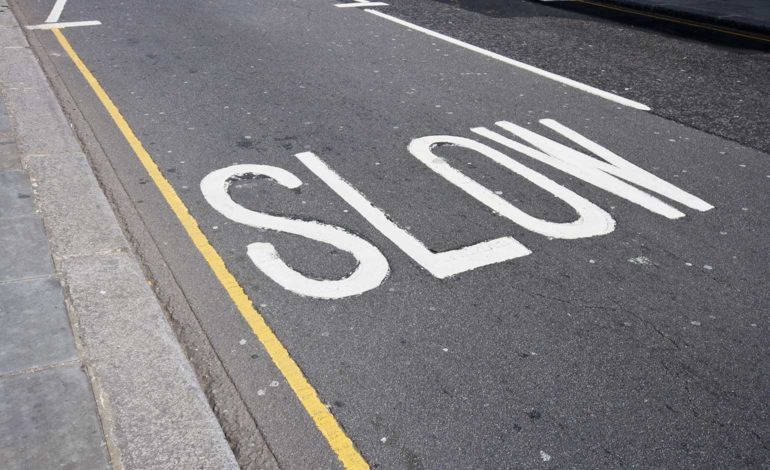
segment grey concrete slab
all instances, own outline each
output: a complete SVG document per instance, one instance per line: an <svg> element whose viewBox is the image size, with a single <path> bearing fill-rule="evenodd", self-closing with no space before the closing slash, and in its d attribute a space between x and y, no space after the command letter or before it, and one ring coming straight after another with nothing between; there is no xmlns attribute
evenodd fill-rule
<svg viewBox="0 0 770 470"><path fill-rule="evenodd" d="M114 215L91 170L85 156L81 152L63 155L26 157L23 161L29 172L31 178L37 185L36 196L37 202L46 219L52 254L61 257L74 256L121 249L127 249L128 245L118 225Z"/></svg>
<svg viewBox="0 0 770 470"><path fill-rule="evenodd" d="M8 113L13 115L16 125L16 140L20 151L25 154L53 154L80 151L80 147L44 75L40 69L37 59L24 38L24 42L9 48L0 49L0 81L4 86L4 91Z"/></svg>
<svg viewBox="0 0 770 470"><path fill-rule="evenodd" d="M0 219L0 282L28 277L48 275L53 274L53 268L48 249L48 243L42 221L37 216Z"/></svg>
<svg viewBox="0 0 770 470"><path fill-rule="evenodd" d="M78 366L68 366L40 371L35 373L9 377L0 377L0 461L4 470L63 469L83 469L94 470L110 468L93 397L87 377Z"/></svg>
<svg viewBox="0 0 770 470"><path fill-rule="evenodd" d="M12 27L16 25L15 19L10 11L7 0L2 0L0 3L0 28L7 27Z"/></svg>
<svg viewBox="0 0 770 470"><path fill-rule="evenodd" d="M4 136L7 132L8 133L12 131L11 124L9 117L7 113L7 109L5 105L1 99L0 101L0 136Z"/></svg>
<svg viewBox="0 0 770 470"><path fill-rule="evenodd" d="M11 11L6 7L0 9L0 80L3 86L6 100L7 112L13 115L17 125L16 134L18 149L27 154L50 154L79 151L80 147L73 135L66 119L29 45Z"/></svg>
<svg viewBox="0 0 770 470"><path fill-rule="evenodd" d="M111 255L70 258L62 263L72 307L80 329L80 337L99 385L98 393L110 413L111 424L106 436L121 449L122 464L129 469L155 468L160 469L198 468L237 469L235 459L184 355L138 265L130 254L120 253Z"/></svg>
<svg viewBox="0 0 770 470"><path fill-rule="evenodd" d="M46 366L67 361L72 361L78 358L64 303L61 287L56 279L47 277L0 283L0 351L0 375L15 371Z"/></svg>
<svg viewBox="0 0 770 470"><path fill-rule="evenodd" d="M20 29L15 27L7 22L0 22L0 55L2 50L1 48L6 47L9 45L16 45L21 44L24 39L23 33ZM4 16L1 13L0 16Z"/></svg>
<svg viewBox="0 0 770 470"><path fill-rule="evenodd" d="M0 218L7 217L15 217L33 214L35 209L32 197L32 189L26 172L19 170L10 170L8 171L0 171Z"/></svg>
<svg viewBox="0 0 770 470"><path fill-rule="evenodd" d="M16 169L21 169L21 164L17 147L14 140L10 137L6 135L0 135L0 171Z"/></svg>
<svg viewBox="0 0 770 470"><path fill-rule="evenodd" d="M17 169L21 168L18 150L16 145L11 122L7 109L2 99L0 99L0 171L12 169Z"/></svg>
<svg viewBox="0 0 770 470"><path fill-rule="evenodd" d="M19 43L15 45L7 45L2 49L0 49L0 62L5 66L0 71L0 77L5 88L15 88L19 87L30 88L40 88L44 82L45 78L42 74L35 71L29 64L38 64L38 60L25 40L23 43ZM13 108L7 97L6 100L7 112L12 114ZM10 92L19 90L8 90Z"/></svg>
<svg viewBox="0 0 770 470"><path fill-rule="evenodd" d="M58 107L58 103L52 93L42 86L34 86L27 88L19 88L8 93L9 108L17 123L16 139L18 148L21 154L45 155L77 152L81 150L79 145L72 134L69 124ZM0 69L5 65L0 60Z"/></svg>

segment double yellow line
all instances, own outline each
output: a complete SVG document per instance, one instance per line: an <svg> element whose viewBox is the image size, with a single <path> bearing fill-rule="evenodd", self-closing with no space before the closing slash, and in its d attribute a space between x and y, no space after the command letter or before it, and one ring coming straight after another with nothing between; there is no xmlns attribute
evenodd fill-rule
<svg viewBox="0 0 770 470"><path fill-rule="evenodd" d="M57 40L94 92L119 129L141 163L205 260L277 367L283 375L305 409L344 467L351 470L368 469L368 465L334 417L320 399L317 393L280 341L250 300L236 279L228 269L221 257L209 242L197 223L172 186L163 175L154 161L145 149L115 105L102 87L73 49L68 41L59 29L51 29Z"/></svg>

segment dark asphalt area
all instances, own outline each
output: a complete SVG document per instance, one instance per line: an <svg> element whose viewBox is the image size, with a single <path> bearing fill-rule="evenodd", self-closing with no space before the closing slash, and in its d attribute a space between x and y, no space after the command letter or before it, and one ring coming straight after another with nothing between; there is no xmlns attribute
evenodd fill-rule
<svg viewBox="0 0 770 470"><path fill-rule="evenodd" d="M768 84L770 55L762 45L701 34L690 38L681 29L570 6L511 1L507 6L469 9L427 0L393 1L385 13L651 106L652 112L634 110L441 41L354 8L338 9L332 1L238 0L172 2L69 0L61 21L100 20L103 26L63 30L73 47L107 91L225 261L372 468L764 468L770 466L770 342L770 199ZM239 393L283 468L335 468L337 459L201 259L92 92L48 31L36 32L178 282ZM612 234L561 240L529 231L485 207L428 169L406 150L413 138L451 134L487 143L606 210L617 223ZM206 174L235 163L272 165L293 172L304 184L293 192L263 179L243 180L231 188L232 199L254 211L338 225L376 245L388 260L391 272L380 286L361 295L337 300L319 300L290 293L260 272L246 255L247 244L271 242L289 265L312 278L340 278L355 268L355 259L339 250L301 237L248 227L228 220L206 202L198 186ZM472 133L469 129L505 120L579 149L537 121L552 118L715 207L703 213L672 202L686 216L673 221ZM310 150L433 251L444 251L499 237L514 237L533 254L441 279L433 277L372 226L293 156ZM526 180L461 147L439 147L436 154L534 217L556 222L575 221L575 210ZM27 23L45 19L51 2L18 0Z"/></svg>
<svg viewBox="0 0 770 470"><path fill-rule="evenodd" d="M525 0L394 0L390 11L407 20L502 54L647 104L654 114L770 153L770 114L767 110L770 99L770 42L753 41L712 31L625 14L591 5L569 2L542 3Z"/></svg>
<svg viewBox="0 0 770 470"><path fill-rule="evenodd" d="M700 0L696 1L688 0L608 0L612 5L634 9L636 14L640 11L644 13L661 14L679 19L701 22L711 26L724 27L744 32L754 32L766 35L770 32L770 6L765 0Z"/></svg>

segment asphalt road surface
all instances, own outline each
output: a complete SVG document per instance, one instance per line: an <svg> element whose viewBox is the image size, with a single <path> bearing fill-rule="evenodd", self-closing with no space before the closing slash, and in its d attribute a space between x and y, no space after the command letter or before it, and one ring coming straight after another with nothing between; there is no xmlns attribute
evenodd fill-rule
<svg viewBox="0 0 770 470"><path fill-rule="evenodd" d="M567 5L516 1L467 8L426 0L395 0L388 6L338 8L328 0L115 1L68 0L59 22L99 20L101 24L60 30L112 100L210 242L361 455L372 468L764 468L770 465L770 198L769 122L770 58L765 45ZM236 388L282 468L353 468L326 438L271 357L218 282L89 84L51 32L37 29L34 33L102 148ZM54 1L16 0L27 25L44 23Z"/></svg>

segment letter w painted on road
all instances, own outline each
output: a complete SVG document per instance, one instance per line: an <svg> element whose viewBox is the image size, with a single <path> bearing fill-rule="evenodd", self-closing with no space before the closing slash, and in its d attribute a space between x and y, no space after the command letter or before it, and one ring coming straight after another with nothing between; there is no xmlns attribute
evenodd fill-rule
<svg viewBox="0 0 770 470"><path fill-rule="evenodd" d="M509 122L501 121L495 124L535 147L530 147L483 127L470 129L475 133L553 167L665 217L672 219L684 217L684 213L648 193L628 184L622 180L630 182L696 210L703 212L713 209L712 205L693 195L682 190L622 158L609 150L561 124L551 119L544 119L539 122L601 158L597 159Z"/></svg>

